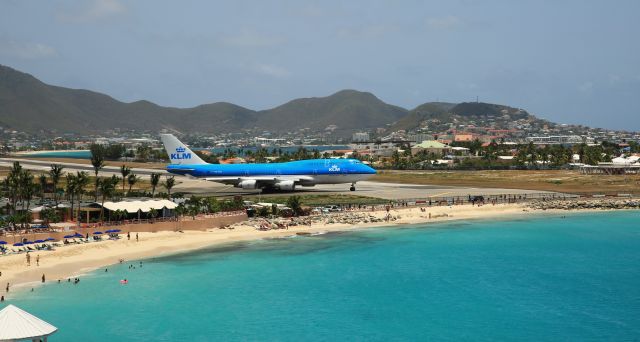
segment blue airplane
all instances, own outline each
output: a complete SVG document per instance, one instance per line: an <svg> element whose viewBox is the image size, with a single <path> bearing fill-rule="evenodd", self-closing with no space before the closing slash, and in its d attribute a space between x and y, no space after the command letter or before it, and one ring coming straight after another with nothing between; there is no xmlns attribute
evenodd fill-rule
<svg viewBox="0 0 640 342"><path fill-rule="evenodd" d="M287 191L294 191L296 186L310 187L319 184L351 184L350 190L355 192L355 184L376 174L376 170L356 159L316 159L277 163L235 164L208 164L171 134L161 134L161 139L172 163L166 167L169 173L194 177L202 179L231 185L244 189L265 189Z"/></svg>

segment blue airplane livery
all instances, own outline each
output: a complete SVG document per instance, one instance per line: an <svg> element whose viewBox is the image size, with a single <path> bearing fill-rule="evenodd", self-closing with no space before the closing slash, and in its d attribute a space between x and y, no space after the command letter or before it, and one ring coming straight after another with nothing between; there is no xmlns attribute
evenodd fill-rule
<svg viewBox="0 0 640 342"><path fill-rule="evenodd" d="M355 186L358 181L364 180L376 174L376 170L356 159L315 159L276 163L234 164L213 164L207 163L171 134L161 134L161 139L172 163L167 166L168 173L188 176L231 185L245 189L265 189L287 191L293 191L298 186L309 187L318 184L351 184L350 190L355 192Z"/></svg>

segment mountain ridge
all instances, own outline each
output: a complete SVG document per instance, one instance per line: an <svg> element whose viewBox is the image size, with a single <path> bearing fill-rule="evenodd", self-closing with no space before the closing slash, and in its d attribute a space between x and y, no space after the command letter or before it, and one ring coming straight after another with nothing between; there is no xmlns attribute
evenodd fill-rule
<svg viewBox="0 0 640 342"><path fill-rule="evenodd" d="M31 75L0 64L0 126L31 133L98 133L108 129L118 129L149 131L167 130L185 133L226 133L247 130L266 131L282 133L306 129L312 132L331 130L335 136L349 136L353 131L371 130L382 127L392 131L403 130L407 131L420 130L426 127L441 129L488 122L486 118L493 118L504 127L509 127L509 121L531 121L535 127L553 123L539 119L524 110L502 105L478 102L449 103L443 102L426 102L410 110L384 102L371 93L350 89L341 90L327 96L298 98L269 109L255 110L227 102L214 102L187 108L165 107L147 100L128 102L120 101L106 94L84 89L74 89L46 84Z"/></svg>
<svg viewBox="0 0 640 342"><path fill-rule="evenodd" d="M343 132L380 127L395 121L407 113L406 109L385 103L370 93L353 90L342 90L328 96L295 99L274 108L257 111L227 102L215 102L188 108L165 107L146 100L140 100L128 103L120 101L108 95L84 89L74 89L49 85L28 74L0 64L0 124L18 130L30 132L51 131L76 133L85 132L98 132L106 129L123 128L142 130L155 130L166 129L204 133L219 133L253 128L257 127L276 132L282 132L306 128L316 131L322 130L331 125L337 125L337 130Z"/></svg>

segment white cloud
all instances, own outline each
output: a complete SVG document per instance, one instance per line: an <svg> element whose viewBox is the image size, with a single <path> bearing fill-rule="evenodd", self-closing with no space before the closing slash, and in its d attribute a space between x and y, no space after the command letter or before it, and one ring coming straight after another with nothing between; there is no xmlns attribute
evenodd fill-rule
<svg viewBox="0 0 640 342"><path fill-rule="evenodd" d="M427 18L426 23L428 28L436 30L449 30L458 28L463 25L463 21L459 17L451 15L441 17L435 17Z"/></svg>
<svg viewBox="0 0 640 342"><path fill-rule="evenodd" d="M256 71L259 73L269 76L277 78L285 78L291 75L291 72L284 68L279 66L268 64L257 64L254 69Z"/></svg>
<svg viewBox="0 0 640 342"><path fill-rule="evenodd" d="M585 82L579 85L578 86L578 90L581 92L590 92L593 90L594 84L593 82L589 81L587 82Z"/></svg>
<svg viewBox="0 0 640 342"><path fill-rule="evenodd" d="M473 82L460 82L462 83L457 83L458 88L465 90L475 90L479 88L479 85Z"/></svg>
<svg viewBox="0 0 640 342"><path fill-rule="evenodd" d="M50 57L56 55L56 51L53 47L40 43L24 43L0 38L0 56L15 57L23 59L34 59Z"/></svg>
<svg viewBox="0 0 640 342"><path fill-rule="evenodd" d="M622 81L622 77L616 74L610 74L609 73L608 78L609 85L614 85L621 82Z"/></svg>
<svg viewBox="0 0 640 342"><path fill-rule="evenodd" d="M337 31L338 35L343 38L356 38L360 39L369 38L376 39L395 32L398 31L398 27L391 25L369 25L367 26L356 27L346 28L342 28Z"/></svg>
<svg viewBox="0 0 640 342"><path fill-rule="evenodd" d="M108 18L113 17L126 12L126 7L117 0L95 0L83 8L65 13L59 13L57 17L60 21L72 23L87 23L99 21Z"/></svg>
<svg viewBox="0 0 640 342"><path fill-rule="evenodd" d="M279 45L283 43L284 39L278 37L270 36L265 35L254 31L248 30L243 30L237 34L223 37L219 40L225 45L239 47L269 47Z"/></svg>

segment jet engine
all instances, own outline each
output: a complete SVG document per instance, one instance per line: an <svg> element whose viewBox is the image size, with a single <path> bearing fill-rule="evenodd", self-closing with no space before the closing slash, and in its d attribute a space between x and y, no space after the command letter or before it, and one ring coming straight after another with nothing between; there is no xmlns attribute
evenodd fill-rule
<svg viewBox="0 0 640 342"><path fill-rule="evenodd" d="M244 180L240 182L239 181L238 187L244 189L256 189L257 185L257 184L256 180Z"/></svg>
<svg viewBox="0 0 640 342"><path fill-rule="evenodd" d="M295 190L295 182L293 181L281 181L274 184L275 188L285 191L291 191Z"/></svg>

